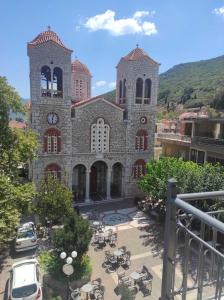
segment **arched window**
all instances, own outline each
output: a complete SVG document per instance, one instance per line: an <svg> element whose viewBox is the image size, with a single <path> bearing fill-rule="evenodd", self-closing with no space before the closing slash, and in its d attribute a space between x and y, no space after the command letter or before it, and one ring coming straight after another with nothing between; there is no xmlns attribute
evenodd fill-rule
<svg viewBox="0 0 224 300"><path fill-rule="evenodd" d="M126 79L124 79L123 82L123 103L127 102L126 101Z"/></svg>
<svg viewBox="0 0 224 300"><path fill-rule="evenodd" d="M149 104L151 99L151 79L146 79L145 81L144 96L144 104Z"/></svg>
<svg viewBox="0 0 224 300"><path fill-rule="evenodd" d="M42 97L51 97L51 71L50 67L46 66L43 66L41 69L41 93Z"/></svg>
<svg viewBox="0 0 224 300"><path fill-rule="evenodd" d="M95 124L92 124L91 129L91 152L101 153L110 151L109 150L109 139L110 129L109 125L105 124L104 120L103 118L99 118Z"/></svg>
<svg viewBox="0 0 224 300"><path fill-rule="evenodd" d="M122 82L120 79L119 86L119 103L122 103Z"/></svg>
<svg viewBox="0 0 224 300"><path fill-rule="evenodd" d="M136 135L135 148L137 150L147 150L148 146L148 135L146 130L141 129L140 131L139 129Z"/></svg>
<svg viewBox="0 0 224 300"><path fill-rule="evenodd" d="M136 82L136 104L142 104L143 90L143 80L142 78L138 78Z"/></svg>
<svg viewBox="0 0 224 300"><path fill-rule="evenodd" d="M57 67L55 67L53 71L53 97L58 98L64 97L63 96L63 76L61 68Z"/></svg>
<svg viewBox="0 0 224 300"><path fill-rule="evenodd" d="M141 177L145 175L146 168L146 164L144 160L142 159L137 160L134 164L133 169L133 177L136 179Z"/></svg>
<svg viewBox="0 0 224 300"><path fill-rule="evenodd" d="M48 165L45 169L45 180L47 180L50 176L52 179L56 179L61 180L61 170L60 166L59 166L56 164L52 164Z"/></svg>
<svg viewBox="0 0 224 300"><path fill-rule="evenodd" d="M44 138L44 152L47 153L60 153L61 151L61 138L60 133L57 129L53 128L49 128L45 133Z"/></svg>

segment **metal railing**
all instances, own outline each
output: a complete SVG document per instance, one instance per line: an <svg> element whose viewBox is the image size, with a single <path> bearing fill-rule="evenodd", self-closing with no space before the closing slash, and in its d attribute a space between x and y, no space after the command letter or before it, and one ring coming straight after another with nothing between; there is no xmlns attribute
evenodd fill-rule
<svg viewBox="0 0 224 300"><path fill-rule="evenodd" d="M219 146L224 146L224 139L218 139L207 137L200 137L196 136L192 138L192 143L200 143L212 145Z"/></svg>
<svg viewBox="0 0 224 300"><path fill-rule="evenodd" d="M171 133L158 133L157 136L158 139L162 139L173 140L184 142L191 143L191 137L179 134Z"/></svg>
<svg viewBox="0 0 224 300"><path fill-rule="evenodd" d="M216 201L224 199L224 191L184 194L177 195L177 182L173 179L168 180L168 192L166 204L166 217L164 241L163 272L162 279L161 300L188 299L203 300L207 299L220 300L224 298L224 223L219 220L224 214L224 210L205 212L187 202L192 201L198 205L203 201L209 200L210 204Z"/></svg>

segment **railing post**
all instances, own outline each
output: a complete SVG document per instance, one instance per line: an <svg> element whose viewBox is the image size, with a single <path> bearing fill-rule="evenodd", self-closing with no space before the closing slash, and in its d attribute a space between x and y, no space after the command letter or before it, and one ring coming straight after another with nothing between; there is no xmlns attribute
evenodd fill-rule
<svg viewBox="0 0 224 300"><path fill-rule="evenodd" d="M162 284L161 295L161 300L172 300L173 298L174 281L175 261L175 253L176 245L175 247L176 235L176 206L174 202L176 198L177 194L177 181L173 178L168 180L167 200L166 203L166 217L165 226L164 243L163 266Z"/></svg>

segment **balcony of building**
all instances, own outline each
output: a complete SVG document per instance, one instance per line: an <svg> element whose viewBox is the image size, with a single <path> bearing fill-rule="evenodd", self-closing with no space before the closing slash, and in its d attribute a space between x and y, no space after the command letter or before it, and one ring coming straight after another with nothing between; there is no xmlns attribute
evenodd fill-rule
<svg viewBox="0 0 224 300"><path fill-rule="evenodd" d="M190 145L191 143L191 137L180 133L167 132L169 133L159 133L156 135L157 139L161 141L161 142L165 142L174 144L185 145Z"/></svg>
<svg viewBox="0 0 224 300"><path fill-rule="evenodd" d="M218 300L224 299L224 226L223 220L224 210L222 209L215 211L204 211L198 207L204 207L202 203L209 200L211 205L218 202L221 204L224 198L224 191L195 193L191 194L181 194L177 195L177 182L172 178L168 183L168 189L166 205L166 218L164 238L164 247L161 298L159 300L177 299Z"/></svg>

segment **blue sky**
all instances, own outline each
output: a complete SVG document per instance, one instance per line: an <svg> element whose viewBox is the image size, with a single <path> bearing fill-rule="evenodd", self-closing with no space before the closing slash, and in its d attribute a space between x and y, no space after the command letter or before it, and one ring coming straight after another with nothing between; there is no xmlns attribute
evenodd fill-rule
<svg viewBox="0 0 224 300"><path fill-rule="evenodd" d="M67 47L74 50L73 59L75 55L88 66L93 76L93 96L112 89L116 76L116 71L115 67L120 58L128 53L135 47L137 42L152 58L161 63L160 73L175 65L180 63L216 57L224 54L224 0L107 0L91 0L87 1L75 0L40 0L36 1L26 0L1 0L0 35L0 76L6 76L10 84L14 86L23 98L29 98L29 73L26 43L31 40L40 32L46 30L48 24L56 32Z"/></svg>

